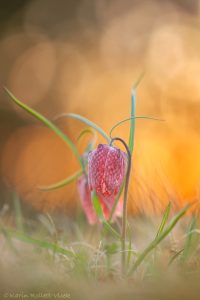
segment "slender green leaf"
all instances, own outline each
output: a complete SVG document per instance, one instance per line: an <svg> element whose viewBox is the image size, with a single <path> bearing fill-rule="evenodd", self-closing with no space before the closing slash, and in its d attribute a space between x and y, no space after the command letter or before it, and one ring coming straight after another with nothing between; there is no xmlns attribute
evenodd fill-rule
<svg viewBox="0 0 200 300"><path fill-rule="evenodd" d="M16 193L14 193L13 198L14 206L15 214L16 226L19 231L24 232L23 219L22 212L21 203L19 197Z"/></svg>
<svg viewBox="0 0 200 300"><path fill-rule="evenodd" d="M103 224L106 229L116 238L119 240L121 240L121 236L120 235L107 221L103 221Z"/></svg>
<svg viewBox="0 0 200 300"><path fill-rule="evenodd" d="M55 118L55 120L57 120L61 118L66 117L72 118L80 121L88 125L94 129L98 132L105 138L108 143L110 143L110 139L106 133L100 128L102 127L100 127L88 119L80 115L72 113L64 113L66 114L62 114Z"/></svg>
<svg viewBox="0 0 200 300"><path fill-rule="evenodd" d="M97 139L96 132L91 128L86 128L82 130L79 135L77 139L77 141L79 141L87 134L91 134L92 136L92 142L94 145Z"/></svg>
<svg viewBox="0 0 200 300"><path fill-rule="evenodd" d="M110 224L112 220L112 218L113 216L117 206L120 198L122 194L124 187L124 181L123 183L118 194L117 195L115 201L111 210L110 215L108 221Z"/></svg>
<svg viewBox="0 0 200 300"><path fill-rule="evenodd" d="M109 134L111 139L112 137L112 133L114 129L117 129L115 128L122 124L133 119L145 119L159 121L164 121L163 119L155 118L156 117L142 116L135 116L137 117L132 117L124 119L121 121L115 124L111 129Z"/></svg>
<svg viewBox="0 0 200 300"><path fill-rule="evenodd" d="M77 140L79 141L87 134L91 134L92 136L92 140L91 138L87 146L84 151L84 153L88 153L88 152L93 150L97 140L97 135L96 131L91 128L85 128L87 129L83 129L79 135Z"/></svg>
<svg viewBox="0 0 200 300"><path fill-rule="evenodd" d="M129 149L132 156L133 149L134 147L134 143L135 125L135 110L136 94L136 90L139 84L143 78L144 74L144 71L139 77L138 79L134 85L131 92L131 122L130 126L129 143Z"/></svg>
<svg viewBox="0 0 200 300"><path fill-rule="evenodd" d="M129 148L131 155L132 155L134 144L135 125L135 106L136 90L134 89L132 89L131 94L131 119L130 126L129 143Z"/></svg>
<svg viewBox="0 0 200 300"><path fill-rule="evenodd" d="M98 217L100 221L104 221L105 220L102 208L100 202L96 193L95 192L91 192L93 193L91 194L93 206Z"/></svg>
<svg viewBox="0 0 200 300"><path fill-rule="evenodd" d="M184 249L181 257L181 261L184 262L188 259L191 253L192 247L192 243L193 237L195 230L196 224L196 220L195 216L192 216L191 222L190 223L188 227L187 233L187 237L185 243Z"/></svg>
<svg viewBox="0 0 200 300"><path fill-rule="evenodd" d="M10 238L14 238L27 243L31 244L35 246L38 246L42 248L54 251L57 253L72 257L76 256L75 255L73 252L67 249L61 247L57 245L43 240L39 240L31 237L22 233L9 228L6 228L6 232L7 234Z"/></svg>
<svg viewBox="0 0 200 300"><path fill-rule="evenodd" d="M133 88L135 90L136 90L143 78L145 74L145 72L142 72L136 82L134 83Z"/></svg>
<svg viewBox="0 0 200 300"><path fill-rule="evenodd" d="M80 175L84 172L81 169L79 170L70 176L65 179L61 181L48 186L41 186L37 188L43 191L48 191L58 189L63 187L69 184L74 181L78 178L80 177Z"/></svg>
<svg viewBox="0 0 200 300"><path fill-rule="evenodd" d="M174 216L174 217L163 232L147 246L144 250L136 260L129 273L130 276L138 267L144 260L145 258L158 244L170 233L177 223L184 215L188 209L192 206L192 204L188 204Z"/></svg>
<svg viewBox="0 0 200 300"><path fill-rule="evenodd" d="M93 206L99 219L107 230L114 236L118 239L121 239L121 237L119 233L105 220L102 208L99 200L98 197L95 192L92 192L92 198Z"/></svg>
<svg viewBox="0 0 200 300"><path fill-rule="evenodd" d="M154 239L157 239L163 231L164 228L168 219L171 208L171 204L170 201L166 208L164 212L162 220L160 226L156 235L156 238Z"/></svg>
<svg viewBox="0 0 200 300"><path fill-rule="evenodd" d="M82 162L80 156L76 147L72 141L53 123L45 117L27 105L22 102L18 99L5 87L4 88L6 92L10 97L13 102L33 116L44 124L58 135L70 148L79 162L82 167Z"/></svg>

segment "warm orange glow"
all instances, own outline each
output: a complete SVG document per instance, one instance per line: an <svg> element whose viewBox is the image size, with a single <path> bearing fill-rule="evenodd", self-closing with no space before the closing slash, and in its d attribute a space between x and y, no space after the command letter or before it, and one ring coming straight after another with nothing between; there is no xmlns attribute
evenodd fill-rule
<svg viewBox="0 0 200 300"><path fill-rule="evenodd" d="M38 189L39 186L46 186L59 181L65 178L78 169L78 165L70 150L66 146L57 136L45 127L41 127L27 126L16 131L8 141L5 147L3 157L3 173L7 182L13 186L23 199L37 209L47 211L57 209L68 210L75 206L74 198L75 190L75 183L58 190L46 192Z"/></svg>
<svg viewBox="0 0 200 300"><path fill-rule="evenodd" d="M117 0L112 7L105 1L96 1L94 8L94 27L87 20L87 5L84 0L76 13L78 30L73 27L69 15L61 22L58 14L66 10L64 0L58 8L54 0L30 2L24 11L24 28L7 32L0 42L0 62L7 75L5 83L21 100L51 118L59 113L70 112L82 114L104 128L107 132L117 122L130 116L130 92L133 84L145 69L145 76L137 91L137 115L147 115L163 118L166 122L145 121L137 121L129 206L130 212L154 214L161 212L170 200L178 207L189 201L199 199L200 187L200 140L199 135L200 117L200 33L198 16L182 10L173 1L138 1L134 4ZM2 173L5 180L17 189L23 199L39 209L52 209L73 206L77 199L74 183L60 190L46 193L37 190L35 186L49 184L62 179L76 170L78 165L68 147L46 128L34 125L15 130L5 146L2 161ZM69 120L62 124L74 141L84 126L73 120ZM128 123L116 129L113 134L128 139ZM34 120L14 105L7 108L16 111L20 118ZM46 10L50 18L42 20L42 10ZM52 15L55 5L59 11ZM46 30L41 30L40 23ZM10 59L10 65L5 64ZM52 17L55 23L52 25Z"/></svg>

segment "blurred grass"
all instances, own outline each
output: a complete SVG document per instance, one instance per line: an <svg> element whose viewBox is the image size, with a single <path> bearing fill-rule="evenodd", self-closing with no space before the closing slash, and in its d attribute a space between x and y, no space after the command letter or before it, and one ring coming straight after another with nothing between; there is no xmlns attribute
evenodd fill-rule
<svg viewBox="0 0 200 300"><path fill-rule="evenodd" d="M141 217L129 218L127 250L129 254L127 263L132 271L126 278L121 275L120 269L121 253L120 242L108 231L102 230L102 225L89 226L81 216L76 219L65 218L43 214L39 214L33 219L22 215L19 204L13 213L8 212L0 217L1 224L0 245L1 250L0 263L0 293L21 291L25 293L32 292L64 292L70 294L71 299L120 299L124 297L128 299L162 299L188 299L196 295L200 290L198 282L200 277L199 243L198 218L194 216L188 217L185 213L189 207L184 208L176 214L170 210L169 204L161 218L150 219Z"/></svg>

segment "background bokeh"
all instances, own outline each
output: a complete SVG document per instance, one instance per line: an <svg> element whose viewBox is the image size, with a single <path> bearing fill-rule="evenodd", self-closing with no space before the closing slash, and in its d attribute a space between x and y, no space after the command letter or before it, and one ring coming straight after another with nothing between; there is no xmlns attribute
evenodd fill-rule
<svg viewBox="0 0 200 300"><path fill-rule="evenodd" d="M145 75L137 90L137 115L147 115L162 118L165 122L138 120L136 124L136 133L133 169L131 180L129 208L130 213L159 214L170 200L174 203L174 207L178 208L187 202L199 199L200 187L200 139L199 134L200 116L200 28L199 1L173 1L87 0L74 1L70 0L17 1L1 1L0 20L0 85L8 87L17 97L49 118L64 112L72 112L84 115L104 128L107 132L117 122L130 116L130 97L131 87L144 70ZM76 170L78 165L72 153L56 136L11 102L1 88L0 93L0 130L1 206L9 199L10 191L16 191L28 206L47 211L59 209L68 213L74 210L78 202L75 183L57 191L45 192L38 191L37 186L50 184L65 178ZM60 127L75 141L84 125L76 121L69 119L58 123ZM115 134L127 139L129 131L128 123L116 129ZM79 146L81 152L87 142L87 137Z"/></svg>

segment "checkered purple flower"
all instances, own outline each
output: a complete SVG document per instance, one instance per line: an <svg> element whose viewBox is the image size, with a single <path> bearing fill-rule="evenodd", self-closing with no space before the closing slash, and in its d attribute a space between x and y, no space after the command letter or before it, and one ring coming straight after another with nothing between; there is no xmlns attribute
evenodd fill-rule
<svg viewBox="0 0 200 300"><path fill-rule="evenodd" d="M126 173L127 163L127 154L119 149L115 147L104 144L99 144L96 150L91 151L88 156L88 177L90 190L94 190L100 198L107 202L113 202L113 200L119 192L123 182Z"/></svg>

